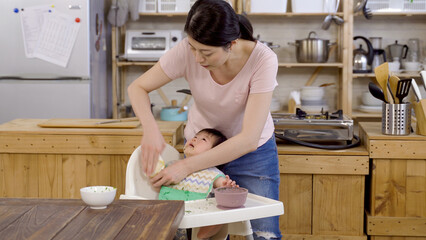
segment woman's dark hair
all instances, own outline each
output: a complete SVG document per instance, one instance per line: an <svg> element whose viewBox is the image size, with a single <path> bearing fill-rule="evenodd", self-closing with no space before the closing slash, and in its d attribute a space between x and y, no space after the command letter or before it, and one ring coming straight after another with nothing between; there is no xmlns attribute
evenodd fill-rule
<svg viewBox="0 0 426 240"><path fill-rule="evenodd" d="M240 38L247 40L254 41L252 24L250 22L245 16L237 14L229 3L224 0L197 0L190 10L187 19L184 30L191 38L202 44L212 46L221 46L227 48L233 40Z"/></svg>
<svg viewBox="0 0 426 240"><path fill-rule="evenodd" d="M218 145L227 140L227 138L219 131L215 129L211 128L206 128L201 130L200 129L199 133L204 132L208 134L212 135L216 137L216 141L213 143L212 147L214 147Z"/></svg>

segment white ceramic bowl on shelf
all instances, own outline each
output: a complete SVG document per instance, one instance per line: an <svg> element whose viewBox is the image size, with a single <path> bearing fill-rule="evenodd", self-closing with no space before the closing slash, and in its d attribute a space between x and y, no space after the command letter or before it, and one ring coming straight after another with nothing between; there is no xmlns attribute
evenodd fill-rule
<svg viewBox="0 0 426 240"><path fill-rule="evenodd" d="M388 62L389 70L389 71L394 72L399 72L400 68L400 62L398 61L394 61L392 62Z"/></svg>
<svg viewBox="0 0 426 240"><path fill-rule="evenodd" d="M421 63L419 62L405 62L404 65L405 70L408 71L419 71L421 67Z"/></svg>
<svg viewBox="0 0 426 240"><path fill-rule="evenodd" d="M382 102L382 101L374 97L371 93L367 91L368 92L363 92L362 97L361 95L362 104L366 106L381 106Z"/></svg>
<svg viewBox="0 0 426 240"><path fill-rule="evenodd" d="M301 100L316 101L322 100L324 96L325 92L323 87L306 86L301 89Z"/></svg>
<svg viewBox="0 0 426 240"><path fill-rule="evenodd" d="M104 209L110 204L113 202L116 194L116 189L115 187L107 186L88 186L90 187L85 187L80 189L80 193L83 201L93 209Z"/></svg>

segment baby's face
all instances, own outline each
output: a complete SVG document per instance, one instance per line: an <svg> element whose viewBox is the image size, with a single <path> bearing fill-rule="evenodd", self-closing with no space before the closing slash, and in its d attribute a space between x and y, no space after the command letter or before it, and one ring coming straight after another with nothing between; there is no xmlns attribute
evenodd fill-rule
<svg viewBox="0 0 426 240"><path fill-rule="evenodd" d="M184 147L184 152L187 157L196 155L200 153L204 152L212 148L213 144L216 139L213 135L203 132L201 132L197 134L189 141L187 141Z"/></svg>

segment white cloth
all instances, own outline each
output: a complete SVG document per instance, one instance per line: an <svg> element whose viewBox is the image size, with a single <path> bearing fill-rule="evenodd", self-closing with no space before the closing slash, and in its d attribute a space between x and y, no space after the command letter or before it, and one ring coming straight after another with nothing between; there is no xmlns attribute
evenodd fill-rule
<svg viewBox="0 0 426 240"><path fill-rule="evenodd" d="M110 24L114 26L119 27L123 26L127 21L129 17L129 10L130 12L130 16L133 21L135 21L139 19L139 0L113 0L107 17Z"/></svg>

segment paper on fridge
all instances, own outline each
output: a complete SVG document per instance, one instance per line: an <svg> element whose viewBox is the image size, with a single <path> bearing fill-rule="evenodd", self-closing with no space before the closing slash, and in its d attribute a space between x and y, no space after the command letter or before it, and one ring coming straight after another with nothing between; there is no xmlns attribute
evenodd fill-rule
<svg viewBox="0 0 426 240"><path fill-rule="evenodd" d="M74 21L73 17L69 15L57 12L43 13L43 23L38 41L34 53L34 57L56 64L63 67L66 67L71 55L72 50L75 43L80 25L80 23Z"/></svg>
<svg viewBox="0 0 426 240"><path fill-rule="evenodd" d="M43 23L43 13L53 12L53 7L48 5L41 5L43 6L26 7L24 11L21 11L20 17L21 19L21 26L23 37L24 46L25 52L26 57L33 58L33 53L38 41Z"/></svg>

